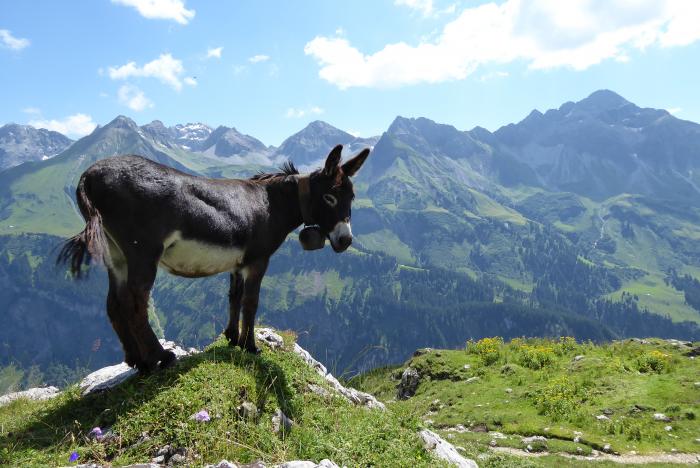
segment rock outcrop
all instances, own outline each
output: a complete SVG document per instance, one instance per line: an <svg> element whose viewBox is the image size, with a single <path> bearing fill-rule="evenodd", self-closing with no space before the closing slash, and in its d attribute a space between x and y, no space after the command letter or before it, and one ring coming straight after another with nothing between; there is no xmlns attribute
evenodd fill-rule
<svg viewBox="0 0 700 468"><path fill-rule="evenodd" d="M478 468L477 463L473 460L463 457L453 445L443 439L437 434L427 429L422 429L419 434L424 443L425 449L431 452L436 456L454 466L461 468Z"/></svg>
<svg viewBox="0 0 700 468"><path fill-rule="evenodd" d="M375 397L367 393L359 391L355 389L343 386L332 374L328 372L324 365L313 358L309 353L295 342L292 351L299 356L313 369L327 381L334 390L352 403L357 405L384 410L386 406L375 398ZM282 337L269 328L256 329L256 337L260 342L265 344L272 349L278 349L284 346Z"/></svg>
<svg viewBox="0 0 700 468"><path fill-rule="evenodd" d="M412 397L415 393L420 380L420 376L417 370L411 367L407 367L402 374L401 380L397 387L397 399L402 400Z"/></svg>
<svg viewBox="0 0 700 468"><path fill-rule="evenodd" d="M34 388L23 391L11 393L1 396L0 397L0 406L5 405L15 400L23 398L31 400L45 400L53 398L60 394L58 387L50 386L48 387Z"/></svg>

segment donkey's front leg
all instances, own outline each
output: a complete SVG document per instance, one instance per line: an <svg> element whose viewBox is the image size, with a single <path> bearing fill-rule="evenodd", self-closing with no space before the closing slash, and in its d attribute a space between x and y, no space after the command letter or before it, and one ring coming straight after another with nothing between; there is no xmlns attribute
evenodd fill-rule
<svg viewBox="0 0 700 468"><path fill-rule="evenodd" d="M243 278L240 272L235 272L230 274L229 305L229 322L224 334L228 340L231 346L237 346L239 339L239 324L241 301L243 294L244 285Z"/></svg>
<svg viewBox="0 0 700 468"><path fill-rule="evenodd" d="M254 329L255 317L258 305L260 286L268 264L268 259L264 259L247 266L243 270L244 284L242 302L242 311L243 315L241 331L239 339L239 346L249 352L257 355L259 351L255 344Z"/></svg>

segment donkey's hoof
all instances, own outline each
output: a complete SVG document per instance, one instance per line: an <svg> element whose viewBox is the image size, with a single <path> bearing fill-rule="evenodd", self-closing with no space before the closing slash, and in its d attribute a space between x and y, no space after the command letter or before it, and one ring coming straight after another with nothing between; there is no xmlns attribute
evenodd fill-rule
<svg viewBox="0 0 700 468"><path fill-rule="evenodd" d="M229 346L236 347L234 346L238 345L239 337L238 330L234 331L231 329L227 328L224 332L224 336L226 337L229 342Z"/></svg>
<svg viewBox="0 0 700 468"><path fill-rule="evenodd" d="M251 346L253 347L243 347L243 348L246 352L250 354L257 355L261 354L261 350L255 346Z"/></svg>
<svg viewBox="0 0 700 468"><path fill-rule="evenodd" d="M138 361L135 366L139 373L143 375L147 375L151 373L156 369L157 365L156 361L151 363L144 361Z"/></svg>
<svg viewBox="0 0 700 468"><path fill-rule="evenodd" d="M127 354L128 355L125 355L124 361L128 366L133 368L138 366L138 358Z"/></svg>
<svg viewBox="0 0 700 468"><path fill-rule="evenodd" d="M173 366L176 361L176 355L171 351L166 351L161 358L159 365L159 369L163 369Z"/></svg>

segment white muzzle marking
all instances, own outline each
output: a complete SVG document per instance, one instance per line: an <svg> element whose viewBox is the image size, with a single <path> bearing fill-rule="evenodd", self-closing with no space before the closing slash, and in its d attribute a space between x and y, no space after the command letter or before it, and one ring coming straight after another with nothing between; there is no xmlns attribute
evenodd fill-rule
<svg viewBox="0 0 700 468"><path fill-rule="evenodd" d="M351 223L342 221L336 224L333 230L329 235L331 243L334 245L339 245L341 238L348 238L352 239Z"/></svg>

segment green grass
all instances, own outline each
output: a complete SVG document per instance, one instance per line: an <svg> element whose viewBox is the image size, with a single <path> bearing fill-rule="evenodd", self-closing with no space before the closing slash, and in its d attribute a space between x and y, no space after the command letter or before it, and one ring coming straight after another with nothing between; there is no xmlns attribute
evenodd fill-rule
<svg viewBox="0 0 700 468"><path fill-rule="evenodd" d="M80 462L109 463L117 465L149 461L164 444L186 449L187 462L195 466L226 459L244 463L260 460L271 464L293 459L331 459L340 465L357 466L436 466L436 462L423 448L417 436L418 420L410 411L379 411L354 406L332 392L324 397L309 391L308 383L328 387L324 381L292 352L265 350L257 357L229 347L220 339L200 354L183 359L173 368L145 377L137 377L101 395L81 397L77 388L71 388L56 399L45 402L17 401L0 409L0 466L48 466L67 465L69 456L74 450L80 454ZM285 437L273 433L271 417L278 407L296 423ZM244 400L253 402L260 411L259 419L252 421L241 420L236 409ZM94 426L110 427L116 437L110 442L98 442L90 439L87 434ZM190 416L205 408L213 418L208 423L196 422ZM292 337L285 334L286 346L291 346Z"/></svg>
<svg viewBox="0 0 700 468"><path fill-rule="evenodd" d="M685 297L683 292L677 290L664 282L664 278L659 274L649 274L642 277L624 284L619 290L608 295L611 299L619 300L623 291L635 295L639 298L639 305L646 308L655 313L669 316L673 321L692 321L700 323L700 313L688 305L685 301Z"/></svg>
<svg viewBox="0 0 700 468"><path fill-rule="evenodd" d="M473 458L488 451L488 443L493 439L502 447L525 448L520 438L525 436L542 435L548 438L548 451L552 453L577 453L577 447L585 454L593 449L601 450L608 443L615 452L646 454L672 451L698 453L700 448L694 440L698 437L700 410L700 389L694 385L700 378L700 362L685 356L663 340L651 340L646 344L629 341L598 345L540 339L518 340L504 344L498 340L485 339L462 350L434 350L411 359L405 366L381 368L355 378L350 383L388 402L390 411L410 411L435 428L453 444L464 446ZM405 401L393 401L401 373L407 365L416 368L422 378L415 396ZM505 434L507 439L495 439L492 435L472 431L461 433L446 430L461 424L468 428L482 427ZM564 461L559 457L527 458L528 466L556 466ZM653 413L662 412L671 418L671 422L654 422ZM596 419L604 412L608 413L609 421ZM582 432L580 442L574 442L575 432ZM673 427L672 431L665 431L667 424ZM576 355L584 355L583 359L575 360ZM531 356L547 358L538 361Z"/></svg>

